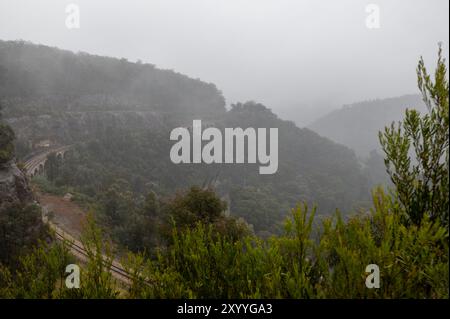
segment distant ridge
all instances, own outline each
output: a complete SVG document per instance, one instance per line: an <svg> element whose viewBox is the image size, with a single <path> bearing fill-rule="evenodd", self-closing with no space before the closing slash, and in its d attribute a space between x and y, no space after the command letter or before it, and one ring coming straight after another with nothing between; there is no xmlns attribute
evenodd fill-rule
<svg viewBox="0 0 450 319"><path fill-rule="evenodd" d="M132 63L125 60L72 52L24 42L0 42L0 101L5 119L16 133L16 156L24 159L44 142L54 145L75 145L63 166L63 172L57 177L59 185L68 186L87 196L97 196L115 180L122 180L138 199L150 188L157 194L168 195L194 185L214 184L215 190L220 196L228 198L230 215L243 218L254 227L255 233L267 235L283 231L283 219L297 203L303 202L320 207L319 214L326 215L338 208L345 213L355 208L366 207L369 200L369 182L353 151L305 128L299 128L292 122L282 120L267 107L256 102L236 103L226 110L224 96L215 86L172 71L160 70L150 64ZM169 155L173 144L169 137L173 128L191 126L193 119L199 119L218 128L278 128L279 136L278 140L279 162L277 174L260 175L256 164L247 163L236 165L214 164L178 165L171 162Z"/></svg>
<svg viewBox="0 0 450 319"><path fill-rule="evenodd" d="M427 111L420 95L405 95L399 97L371 100L343 106L341 109L333 111L315 121L307 127L319 134L352 149L360 156L366 156L373 150L379 150L378 132L394 121L398 121L402 119L406 109L416 109L422 112Z"/></svg>

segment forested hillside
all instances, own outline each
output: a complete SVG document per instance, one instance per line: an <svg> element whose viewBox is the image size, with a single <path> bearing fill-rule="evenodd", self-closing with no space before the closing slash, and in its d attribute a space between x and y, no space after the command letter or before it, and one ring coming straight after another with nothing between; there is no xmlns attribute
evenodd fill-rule
<svg viewBox="0 0 450 319"><path fill-rule="evenodd" d="M420 95L406 95L399 97L373 100L347 105L324 116L315 121L308 127L321 135L346 146L352 149L360 156L367 157L371 151L375 150L379 152L381 149L377 137L378 131L382 130L385 126L390 125L392 121L400 121L402 118L406 109L415 109L422 112L427 111Z"/></svg>
<svg viewBox="0 0 450 319"><path fill-rule="evenodd" d="M162 112L200 114L204 116L225 112L225 102L223 97L213 84L206 83L169 70L161 70L150 64L132 63L126 60L92 55L83 52L75 53L45 46L24 42L0 41L0 95L4 103L4 117L11 117L48 114L54 112L73 111L124 110L157 110Z"/></svg>
<svg viewBox="0 0 450 319"><path fill-rule="evenodd" d="M236 104L227 112L223 96L214 86L170 71L160 70L151 65L89 55L84 53L76 54L54 48L21 42L0 42L0 94L6 119L16 132L16 144L19 156L25 156L34 150L34 145L42 139L61 145L74 144L73 148L64 162L54 166L50 181L60 187L68 187L93 199L97 198L115 184L122 193L129 191L135 199L152 191L163 197L194 185L213 187L227 202L231 215L242 217L253 226L257 233L266 234L280 231L282 221L292 206L301 201L320 205L319 214L326 215L338 208L344 211L366 206L369 198L369 183L351 150L328 140L307 129L300 129L291 122L281 120L265 106L252 102ZM269 176L259 175L257 165L250 164L228 165L175 165L170 161L169 153L172 143L169 139L170 132L175 126L192 126L192 119L202 119L205 123L219 127L275 127L279 129L279 168L277 174ZM119 213L128 216L133 215L125 209Z"/></svg>
<svg viewBox="0 0 450 319"><path fill-rule="evenodd" d="M210 113L209 122L218 127L237 126L277 127L279 131L279 173L272 175L259 175L255 165L174 165L167 159L170 146L168 134L174 123L188 122L188 115L175 118L157 111L144 115L137 111L108 110L69 112L65 103L60 111L50 110L46 116L25 115L34 103L43 109L48 108L36 91L27 97L31 104L23 104L11 94L2 98L12 115L17 102L21 113L7 119L19 133L22 145L26 145L34 132L43 132L60 145L71 141L72 147L64 159L53 153L48 156L44 173L32 181L42 191L63 195L70 191L73 200L91 212L86 219L78 248L87 256L84 263L80 262L80 250L75 254L68 242L59 240L42 222L41 207L34 202L21 163L16 164L13 145L14 133L6 123L0 125L0 200L0 298L207 298L449 298L448 246L449 200L449 109L447 68L440 49L435 79L429 76L422 59L417 66L418 82L428 112L406 111L401 122L385 128L378 135L386 166L393 188L388 193L380 188L373 190L370 207L363 212L348 208L341 212L333 210L337 205L352 206L365 197L367 185L354 153L345 147L280 119L263 105L252 102L236 104L227 112ZM82 281L78 288L65 285L67 264L80 263ZM117 266L117 259L122 264L127 280L112 277L112 268ZM378 279L369 280L367 265L379 268ZM3 65L3 79L14 74L14 67Z"/></svg>

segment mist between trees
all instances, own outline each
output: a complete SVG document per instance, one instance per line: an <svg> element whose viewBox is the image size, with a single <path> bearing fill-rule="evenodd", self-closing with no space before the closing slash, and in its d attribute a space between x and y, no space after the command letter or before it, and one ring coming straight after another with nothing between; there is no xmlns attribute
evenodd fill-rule
<svg viewBox="0 0 450 319"><path fill-rule="evenodd" d="M216 166L205 175L202 185L189 187L175 194L170 192L171 186L199 184L201 173L192 167L177 170L176 166L153 166L150 174L156 182L150 185L122 178L129 172L139 172L142 159L126 157L123 153L134 154L130 138L137 137L150 152L144 159L151 159L159 153L151 150L170 150L164 139L145 139L146 134L153 137L168 131L144 132L140 138L136 133L118 134L104 127L98 138L75 148L64 162L55 157L48 158L47 175L34 180L35 184L42 191L64 194L69 190L74 191L76 201L91 212L80 240L91 253L91 258L81 268L80 289L68 289L63 285L66 264L77 262L66 245L58 243L45 227L35 227L40 219L40 207L30 203L3 205L0 217L0 296L7 298L448 298L448 162L449 154L448 79L446 63L440 50L434 75L429 74L422 59L417 67L418 85L427 108L426 114L408 110L400 123L392 124L379 134L387 172L392 182L390 190L375 188L364 212L348 209L321 213L328 202L319 197L317 206L306 201L291 205L289 189L313 188L324 176L318 173L309 175L305 184L294 183L293 171L302 165L325 170L326 180L335 187L333 196L347 196L348 192L339 193L339 185L351 188L352 182L359 183L361 176L351 170L352 156L343 148L289 123L281 121L265 107L256 103L238 104L230 111L222 113L222 126L244 120L248 127L278 127L280 135L280 154L291 155L289 162L280 162L279 173L262 180L258 173L248 173L248 167L222 172L227 178L221 179ZM314 164L295 161L308 145L318 153L326 149L316 144L324 144L343 161L336 162L326 154L313 159ZM11 145L13 136L7 126L1 126L2 165L12 159ZM130 275L130 282L125 285L115 280L109 271L115 259L120 260ZM380 269L380 288L367 289L365 268L370 264L377 264ZM268 213L274 202L283 202L294 208L284 213ZM262 204L265 196L272 196L264 211L247 204L253 200ZM286 144L303 136L305 148L296 153L292 148L301 142ZM247 178L237 190L230 187L239 176ZM88 183L91 173L95 176L96 182ZM219 193L225 189L231 201ZM323 182L321 194L328 193ZM127 71L135 67L121 64ZM264 189L261 181L270 185ZM286 188L284 196L277 195ZM294 137L282 135L291 132Z"/></svg>

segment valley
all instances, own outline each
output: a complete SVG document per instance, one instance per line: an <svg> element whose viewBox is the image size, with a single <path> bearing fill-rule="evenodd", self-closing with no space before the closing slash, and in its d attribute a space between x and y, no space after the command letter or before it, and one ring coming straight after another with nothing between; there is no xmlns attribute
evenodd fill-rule
<svg viewBox="0 0 450 319"><path fill-rule="evenodd" d="M280 119L268 106L254 101L238 102L227 107L223 94L215 85L149 64L68 51L21 41L0 41L0 102L2 120L0 134L0 297L27 298L167 298L171 299L282 298L448 298L448 289L442 286L448 264L448 168L448 141L448 89L445 66L439 54L436 84L431 81L421 60L417 68L421 94L429 112L405 111L404 101L417 101L416 95L361 103L329 114L309 128L300 128L293 122ZM81 267L81 287L63 286L67 264ZM388 126L378 136L380 146L373 151L375 133L395 112L405 113L398 117L404 130ZM381 284L367 286L365 270L374 264L382 275Z"/></svg>

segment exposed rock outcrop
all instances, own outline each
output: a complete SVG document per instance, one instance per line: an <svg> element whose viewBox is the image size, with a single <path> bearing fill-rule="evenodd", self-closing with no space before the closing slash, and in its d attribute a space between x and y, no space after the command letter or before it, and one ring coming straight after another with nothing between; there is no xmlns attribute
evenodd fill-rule
<svg viewBox="0 0 450 319"><path fill-rule="evenodd" d="M23 143L35 142L41 140L48 139L59 144L64 145L88 140L94 136L108 135L108 129L125 129L142 130L161 131L167 124L163 115L149 111L145 112L131 111L106 111L104 112L66 112L53 115L25 116L18 118L5 118L5 122L14 130L17 140ZM176 123L172 125L176 128Z"/></svg>
<svg viewBox="0 0 450 319"><path fill-rule="evenodd" d="M6 206L10 204L17 203L24 203L22 204L31 203L34 199L33 194L29 185L26 175L16 165L14 160L0 166L0 211Z"/></svg>
<svg viewBox="0 0 450 319"><path fill-rule="evenodd" d="M0 166L0 239L0 263L7 265L17 265L17 260L21 255L25 254L41 240L49 242L51 239L48 234L48 230L42 219L40 206L35 204L33 193L29 185L26 175L17 166L14 159Z"/></svg>

